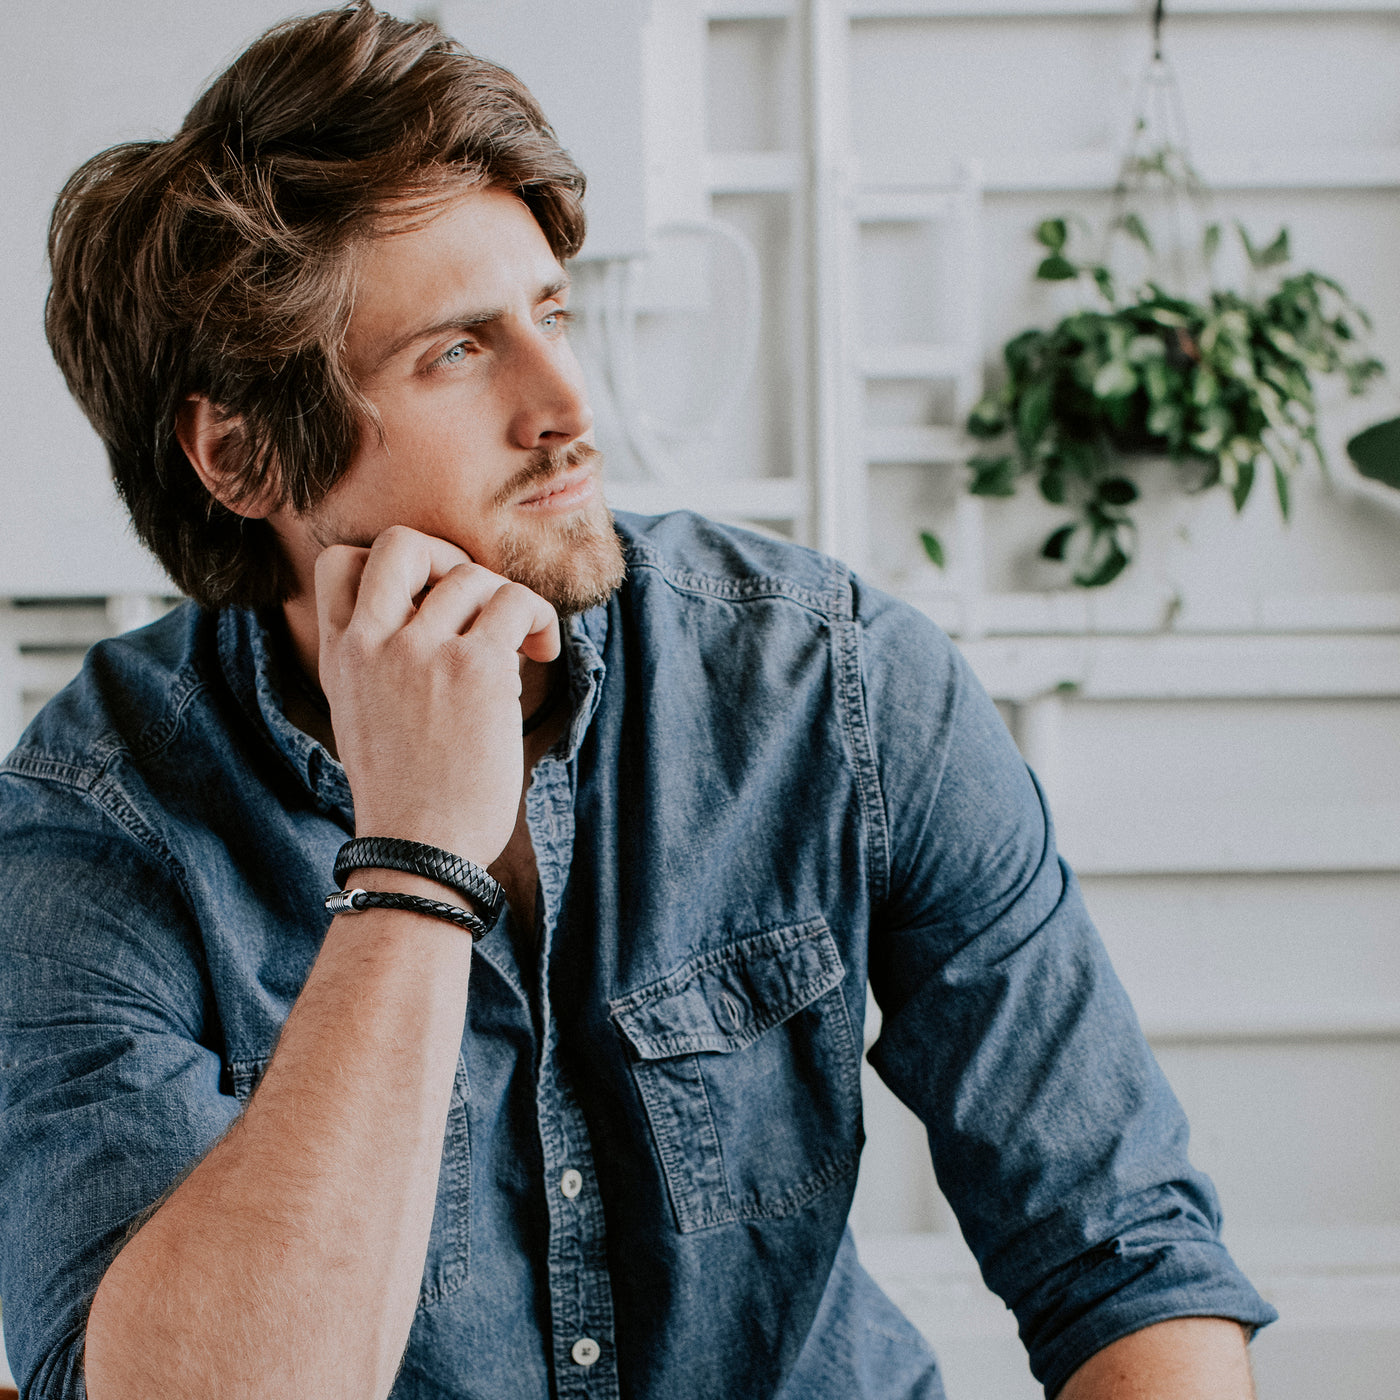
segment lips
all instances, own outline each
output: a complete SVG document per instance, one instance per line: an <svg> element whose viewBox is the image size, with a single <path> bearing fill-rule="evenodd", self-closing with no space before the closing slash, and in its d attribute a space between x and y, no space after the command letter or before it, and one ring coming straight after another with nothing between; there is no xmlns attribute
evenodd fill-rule
<svg viewBox="0 0 1400 1400"><path fill-rule="evenodd" d="M595 488L595 474L591 461L571 468L532 488L529 494L515 502L520 507L543 509L568 509L584 502L592 495Z"/></svg>

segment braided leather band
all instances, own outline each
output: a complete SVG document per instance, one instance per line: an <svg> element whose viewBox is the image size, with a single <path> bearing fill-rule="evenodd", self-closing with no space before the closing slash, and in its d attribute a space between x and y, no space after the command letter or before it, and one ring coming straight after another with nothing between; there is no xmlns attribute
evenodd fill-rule
<svg viewBox="0 0 1400 1400"><path fill-rule="evenodd" d="M484 869L447 850L416 842L392 838L362 837L347 842L339 849L334 866L334 881L342 887L351 871L363 868L383 868L419 875L447 886L474 906L484 931L489 931L498 921L505 905L504 893L501 887Z"/></svg>
<svg viewBox="0 0 1400 1400"><path fill-rule="evenodd" d="M324 908L335 914L349 914L375 908L406 910L445 920L469 932L474 942L478 941L489 932L489 927L470 911L445 903L407 894L354 889L346 891L338 890L325 897Z"/></svg>

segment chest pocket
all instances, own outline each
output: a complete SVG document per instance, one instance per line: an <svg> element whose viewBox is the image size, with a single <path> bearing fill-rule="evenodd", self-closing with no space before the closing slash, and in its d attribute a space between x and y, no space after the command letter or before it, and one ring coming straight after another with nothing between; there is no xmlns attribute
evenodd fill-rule
<svg viewBox="0 0 1400 1400"><path fill-rule="evenodd" d="M467 1281L469 1264L470 1153L467 1108L467 1083L465 1063L459 1054L448 1114L432 1229L418 1305L422 1309L457 1291ZM271 1058L234 1060L228 1067L233 1088L241 1107L245 1107L261 1081Z"/></svg>
<svg viewBox="0 0 1400 1400"><path fill-rule="evenodd" d="M763 932L697 958L666 978L609 1003L612 1020L632 1048L634 1079L644 1104L679 1229L686 1232L745 1219L782 1217L855 1173L861 1144L859 1052L840 986L846 974L831 933L820 919L796 926Z"/></svg>

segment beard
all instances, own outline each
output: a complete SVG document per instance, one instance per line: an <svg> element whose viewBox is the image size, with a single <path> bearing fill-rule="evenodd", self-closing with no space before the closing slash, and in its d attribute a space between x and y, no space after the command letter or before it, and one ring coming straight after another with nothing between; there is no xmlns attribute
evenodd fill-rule
<svg viewBox="0 0 1400 1400"><path fill-rule="evenodd" d="M563 521L519 525L502 522L496 534L492 559L478 560L504 577L529 588L550 603L563 619L606 603L625 578L625 563L611 513L599 492L582 509ZM543 450L498 492L493 503L499 516L505 515L513 498L532 485L546 482L564 471L592 460L601 461L601 456L591 444L577 442L564 449Z"/></svg>
<svg viewBox="0 0 1400 1400"><path fill-rule="evenodd" d="M471 539L443 535L480 565L539 594L565 619L607 602L626 575L621 543L600 490L576 512L558 519L522 520L513 517L512 503L532 486L541 485L563 472L590 461L601 462L601 454L591 444L575 442L564 448L539 450L493 497ZM347 528L334 511L321 508L300 517L311 539L321 550L334 544L349 544L368 549L377 535Z"/></svg>

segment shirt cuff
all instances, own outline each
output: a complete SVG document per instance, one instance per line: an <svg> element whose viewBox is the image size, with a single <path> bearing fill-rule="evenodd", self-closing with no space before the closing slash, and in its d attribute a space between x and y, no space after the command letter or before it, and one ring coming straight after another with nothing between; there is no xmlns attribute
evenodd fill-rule
<svg viewBox="0 0 1400 1400"><path fill-rule="evenodd" d="M1197 1316L1223 1317L1238 1321L1252 1332L1277 1319L1277 1311L1259 1295L1219 1241L1185 1240L1155 1245L1107 1246L1096 1252L1095 1263L1075 1275L1068 1285L1053 1277L1018 1303L1017 1312L1032 1371L1052 1398L1084 1362L1114 1341L1153 1324L1175 1318Z"/></svg>

